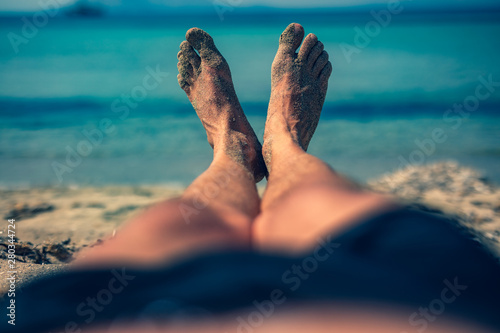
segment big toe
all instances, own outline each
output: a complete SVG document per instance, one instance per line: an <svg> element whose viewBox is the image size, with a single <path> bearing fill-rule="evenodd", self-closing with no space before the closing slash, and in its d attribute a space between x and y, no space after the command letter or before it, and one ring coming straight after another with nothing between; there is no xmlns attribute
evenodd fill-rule
<svg viewBox="0 0 500 333"><path fill-rule="evenodd" d="M304 29L300 24L296 23L291 23L283 32L280 37L279 45L279 49L283 52L290 53L294 53L301 43L304 37Z"/></svg>
<svg viewBox="0 0 500 333"><path fill-rule="evenodd" d="M214 42L211 36L207 33L201 29L197 28L192 28L187 31L186 36L186 40L199 52L201 59L207 61L211 61L215 64L219 63L224 61L224 59L216 47Z"/></svg>

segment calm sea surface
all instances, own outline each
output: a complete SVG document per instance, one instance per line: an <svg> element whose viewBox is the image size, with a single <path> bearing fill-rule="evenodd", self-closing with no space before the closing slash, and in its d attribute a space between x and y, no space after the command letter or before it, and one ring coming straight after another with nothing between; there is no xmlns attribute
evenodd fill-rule
<svg viewBox="0 0 500 333"><path fill-rule="evenodd" d="M280 17L239 17L236 9L221 21L216 14L208 17L81 19L54 19L19 45L17 54L8 39L15 34L22 36L23 23L20 18L0 19L0 186L25 186L65 184L147 184L172 183L187 184L210 164L211 153L203 128L177 82L176 55L186 30L195 25L210 32L230 65L239 99L258 135L262 137L270 85L270 69L280 33L290 21L302 22L307 32L316 33L330 54L334 69L321 121L309 151L324 159L339 171L361 181L392 171L406 163L420 164L451 159L475 168L500 184L500 21L498 17L483 15L472 17L393 17L390 24L363 37L358 34L372 18L369 14L346 18L332 15Z"/></svg>

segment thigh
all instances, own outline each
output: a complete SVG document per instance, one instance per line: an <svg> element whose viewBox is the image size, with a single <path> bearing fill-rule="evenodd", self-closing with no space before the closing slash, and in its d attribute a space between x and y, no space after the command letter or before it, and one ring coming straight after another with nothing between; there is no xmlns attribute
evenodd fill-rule
<svg viewBox="0 0 500 333"><path fill-rule="evenodd" d="M193 255L206 249L243 248L249 248L250 238L250 232L237 226L250 225L250 221L241 221L249 218L226 207L197 209L191 203L178 199L163 202L155 205L135 217L113 236L107 239L100 244L82 251L73 262L73 266L98 266L121 265L148 266L175 260L187 255Z"/></svg>
<svg viewBox="0 0 500 333"><path fill-rule="evenodd" d="M374 215L397 208L396 204L386 197L370 192L320 185L298 187L296 188L258 216L254 222L252 231L253 245L260 250L273 250L289 252L299 252L308 250L315 246L319 238L327 234L333 235L347 229L362 220Z"/></svg>

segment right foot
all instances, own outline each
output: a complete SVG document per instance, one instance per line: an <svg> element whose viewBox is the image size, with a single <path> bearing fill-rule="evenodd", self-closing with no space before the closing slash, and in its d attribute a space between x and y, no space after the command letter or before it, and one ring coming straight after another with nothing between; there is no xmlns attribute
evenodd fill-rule
<svg viewBox="0 0 500 333"><path fill-rule="evenodd" d="M187 95L206 131L209 144L213 147L215 156L221 151L247 169L253 176L256 182L260 181L267 173L261 151L261 146L241 107L235 92L228 64L216 47L211 36L203 30L196 28L191 28L186 34L186 40L181 43L178 55L179 62L178 67L179 71L178 80L181 87ZM199 56L194 50L198 50Z"/></svg>
<svg viewBox="0 0 500 333"><path fill-rule="evenodd" d="M309 34L305 39L298 53L295 52L304 38L304 30L302 26L296 23L292 23L285 29L280 38L278 51L272 66L271 96L268 111L265 129L263 152L265 162L269 171L271 165L273 144L284 135L289 137L305 151L306 151L318 123L328 87L328 80L333 70L327 52L323 50L323 45L314 34Z"/></svg>

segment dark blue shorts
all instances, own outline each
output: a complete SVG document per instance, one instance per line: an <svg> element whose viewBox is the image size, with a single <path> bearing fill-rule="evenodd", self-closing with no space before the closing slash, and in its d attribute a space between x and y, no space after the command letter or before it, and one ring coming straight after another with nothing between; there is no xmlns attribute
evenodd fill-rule
<svg viewBox="0 0 500 333"><path fill-rule="evenodd" d="M153 269L142 270L117 267L108 269L65 273L33 283L16 295L16 326L9 325L4 314L0 324L1 332L71 332L86 328L91 324L106 324L123 319L166 319L180 315L197 315L217 314L251 306L256 302L270 300L280 303L292 301L372 301L414 307L428 307L430 302L437 299L446 309L446 314L459 316L496 329L500 328L500 267L497 261L453 221L444 217L408 209L402 209L374 217L341 234L318 240L318 246L309 253L299 256L270 255L252 252L220 252L201 255ZM419 317L415 317L413 323L417 329ZM5 310L8 305L4 300L0 307Z"/></svg>

